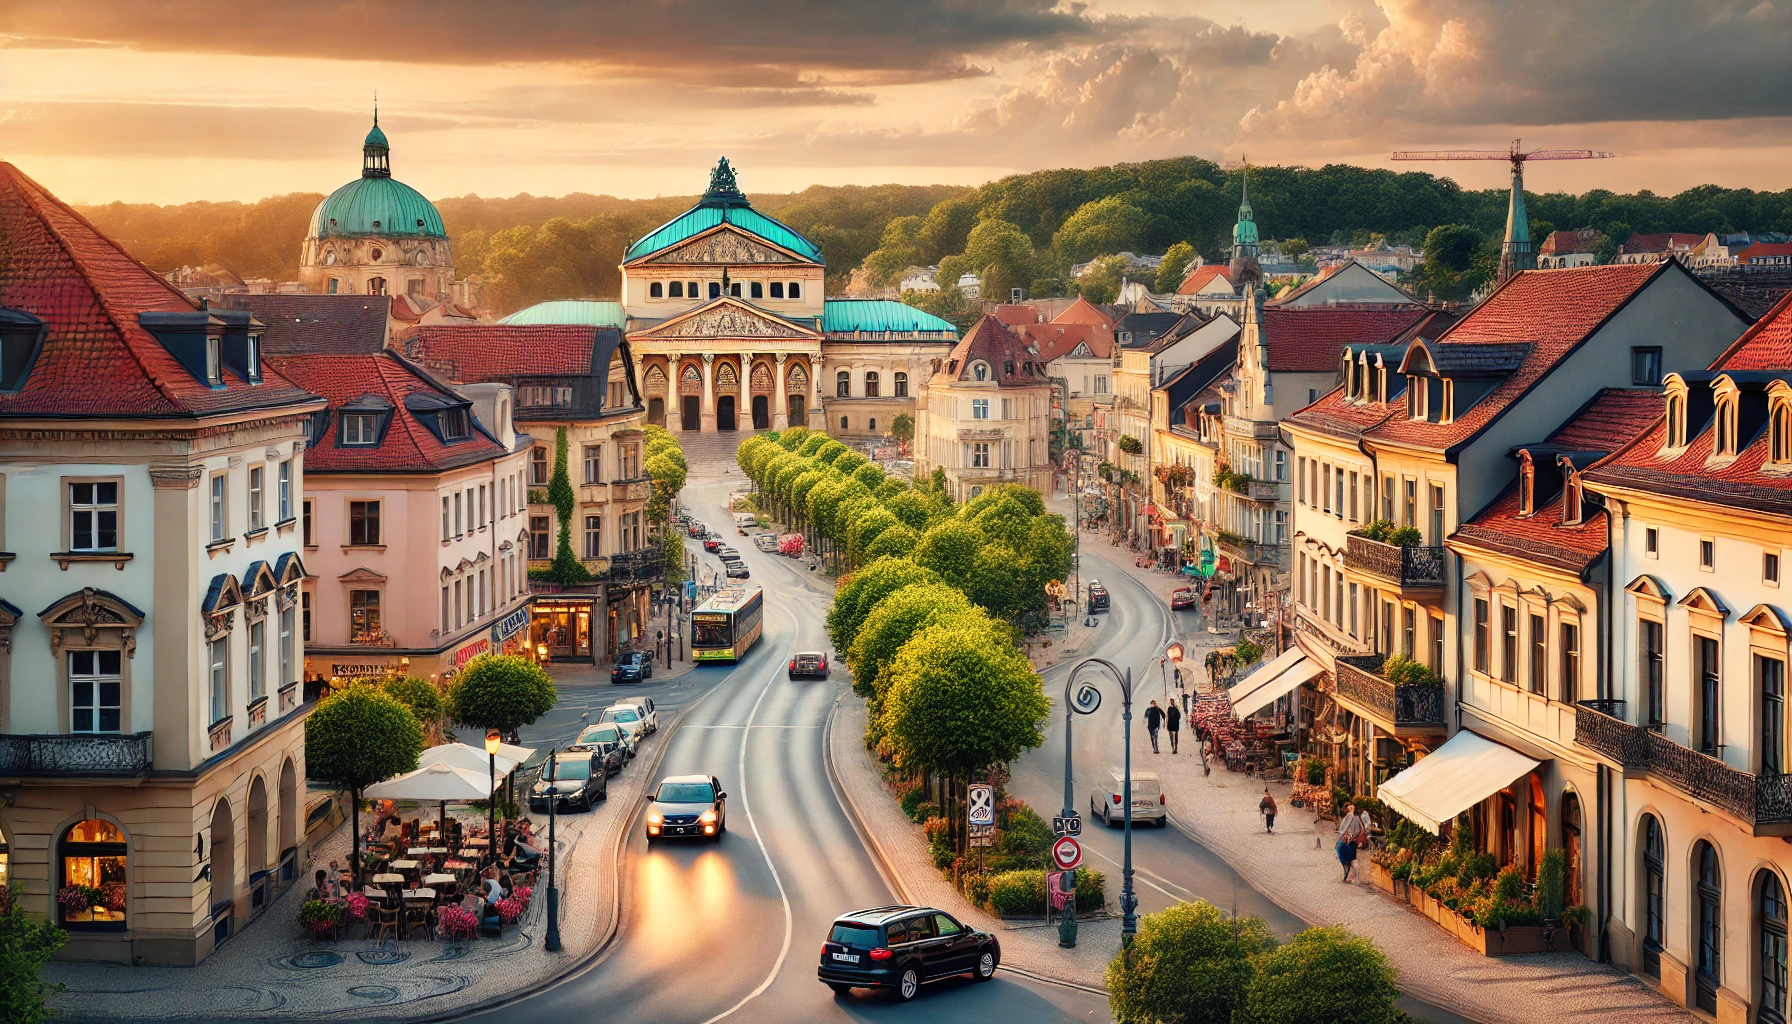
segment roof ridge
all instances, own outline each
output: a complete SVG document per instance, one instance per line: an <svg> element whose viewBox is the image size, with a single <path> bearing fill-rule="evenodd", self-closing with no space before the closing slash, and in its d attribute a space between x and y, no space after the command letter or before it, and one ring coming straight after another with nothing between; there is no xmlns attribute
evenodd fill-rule
<svg viewBox="0 0 1792 1024"><path fill-rule="evenodd" d="M403 401L411 392L407 391L401 392L392 377L392 372L416 380L407 370L394 359L381 358L382 353L373 353L370 358L374 360L375 374L394 406L394 416L403 426L406 437L420 460L426 463L430 461L424 452L424 446L417 432L422 428Z"/></svg>

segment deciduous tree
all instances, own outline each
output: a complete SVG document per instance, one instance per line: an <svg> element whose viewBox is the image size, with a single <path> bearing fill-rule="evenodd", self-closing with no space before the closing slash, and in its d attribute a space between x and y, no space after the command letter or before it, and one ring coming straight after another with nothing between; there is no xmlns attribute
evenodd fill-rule
<svg viewBox="0 0 1792 1024"><path fill-rule="evenodd" d="M456 722L486 730L495 729L507 735L536 720L553 708L557 700L557 690L547 672L529 659L514 655L482 655L469 662L449 690L451 713Z"/></svg>
<svg viewBox="0 0 1792 1024"><path fill-rule="evenodd" d="M938 582L940 578L936 573L903 558L880 558L846 577L837 588L835 599L827 617L827 627L834 649L844 652L848 649L866 615L888 594L913 583Z"/></svg>
<svg viewBox="0 0 1792 1024"><path fill-rule="evenodd" d="M1117 1024L1160 1024L1172 1021L1188 1024L1236 1024L1237 1016L1244 1007L1253 973L1251 957L1273 950L1274 940L1267 925L1258 917L1228 919L1211 903L1200 899L1141 917L1128 968L1123 955L1117 955L1106 970L1111 1012Z"/></svg>
<svg viewBox="0 0 1792 1024"><path fill-rule="evenodd" d="M919 632L902 646L890 667L881 720L899 766L962 778L988 767L1013 761L1023 750L1038 746L1043 738L1036 725L1051 709L1032 666L1000 631L961 616Z"/></svg>
<svg viewBox="0 0 1792 1024"><path fill-rule="evenodd" d="M1394 968L1370 940L1338 927L1314 927L1301 932L1285 945L1257 957L1242 1016L1246 1024L1398 1024L1410 1018L1395 1005L1399 995Z"/></svg>
<svg viewBox="0 0 1792 1024"><path fill-rule="evenodd" d="M350 796L352 845L351 868L358 882L360 875L358 816L362 789L416 768L423 745L423 731L412 710L379 687L358 683L323 698L305 720L306 773L310 780L347 790Z"/></svg>

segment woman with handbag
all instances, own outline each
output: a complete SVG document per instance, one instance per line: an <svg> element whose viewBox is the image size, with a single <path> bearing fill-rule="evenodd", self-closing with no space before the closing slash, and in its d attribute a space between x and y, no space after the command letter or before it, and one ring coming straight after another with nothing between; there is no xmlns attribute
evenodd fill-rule
<svg viewBox="0 0 1792 1024"><path fill-rule="evenodd" d="M1354 804L1349 804L1341 817L1336 849L1337 856L1343 868L1343 876L1341 881L1347 884L1351 881L1351 874L1358 851L1359 842L1366 842L1361 819L1358 815Z"/></svg>

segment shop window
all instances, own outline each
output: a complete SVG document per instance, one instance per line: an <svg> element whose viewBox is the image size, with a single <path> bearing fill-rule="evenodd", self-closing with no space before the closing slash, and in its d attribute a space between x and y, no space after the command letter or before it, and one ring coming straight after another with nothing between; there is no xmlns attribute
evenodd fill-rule
<svg viewBox="0 0 1792 1024"><path fill-rule="evenodd" d="M59 845L61 868L56 905L62 927L70 930L93 931L122 931L126 926L127 884L127 846L125 836L117 826L102 820L85 820L71 827L63 836ZM75 898L76 894L85 895L85 900Z"/></svg>
<svg viewBox="0 0 1792 1024"><path fill-rule="evenodd" d="M370 642L381 634L380 592L376 590L351 590L349 594L350 626L351 636L355 642L361 643Z"/></svg>
<svg viewBox="0 0 1792 1024"><path fill-rule="evenodd" d="M1654 977L1660 977L1660 954L1664 948L1665 926L1665 840L1658 820L1651 815L1644 819L1643 881L1644 919L1644 973Z"/></svg>
<svg viewBox="0 0 1792 1024"><path fill-rule="evenodd" d="M1563 793L1560 806L1561 838L1565 861L1565 881L1564 906L1583 904L1582 867L1582 854L1581 811L1578 795L1571 791Z"/></svg>
<svg viewBox="0 0 1792 1024"><path fill-rule="evenodd" d="M1786 895L1778 877L1771 870L1763 870L1760 874L1756 911L1759 940L1760 1001L1758 1008L1758 1019L1767 1024L1784 1024L1788 1010L1788 952Z"/></svg>
<svg viewBox="0 0 1792 1024"><path fill-rule="evenodd" d="M1723 934L1721 911L1721 873L1717 854L1711 844L1701 841L1695 845L1694 860L1698 874L1693 895L1697 929L1696 970L1695 985L1696 1007L1714 1015L1717 1010L1716 992L1722 980L1721 950Z"/></svg>

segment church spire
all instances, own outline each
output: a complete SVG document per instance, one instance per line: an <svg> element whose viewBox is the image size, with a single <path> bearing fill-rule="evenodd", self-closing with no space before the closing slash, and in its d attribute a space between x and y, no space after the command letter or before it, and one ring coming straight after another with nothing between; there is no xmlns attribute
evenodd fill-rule
<svg viewBox="0 0 1792 1024"><path fill-rule="evenodd" d="M373 126L364 141L363 178L381 177L390 177L389 150L388 140L378 124L377 92L374 101L374 115Z"/></svg>
<svg viewBox="0 0 1792 1024"><path fill-rule="evenodd" d="M1261 287L1262 273L1258 262L1259 250L1259 235L1252 208L1248 196L1248 157L1245 164L1238 219L1233 232L1234 241L1228 276L1233 287L1242 289L1249 302L1252 294L1247 286L1254 284Z"/></svg>

